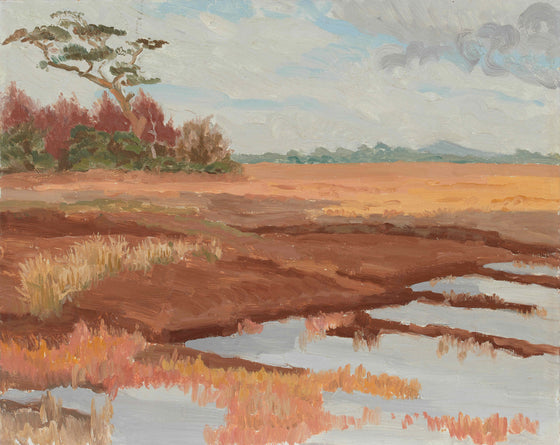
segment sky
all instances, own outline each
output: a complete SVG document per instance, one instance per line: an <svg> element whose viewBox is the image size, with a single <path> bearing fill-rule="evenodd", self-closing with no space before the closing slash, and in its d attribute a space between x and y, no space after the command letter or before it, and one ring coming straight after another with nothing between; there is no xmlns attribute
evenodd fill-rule
<svg viewBox="0 0 560 445"><path fill-rule="evenodd" d="M419 149L441 139L485 151L509 154L520 148L546 153L560 152L560 0L536 3L530 0L337 0L328 1L246 0L76 1L28 1L0 1L0 32L4 40L14 29L50 23L50 13L60 10L84 11L86 20L126 29L130 37L149 37L170 42L163 49L144 53L139 63L147 76L160 77L161 83L144 87L178 124L198 116L213 115L238 153L286 152L292 150L310 151L317 147L354 149L361 144L385 143ZM99 98L103 89L69 72L39 70L40 50L20 44L0 45L0 89L13 81L44 104L54 101L60 93L74 93L86 107Z"/></svg>

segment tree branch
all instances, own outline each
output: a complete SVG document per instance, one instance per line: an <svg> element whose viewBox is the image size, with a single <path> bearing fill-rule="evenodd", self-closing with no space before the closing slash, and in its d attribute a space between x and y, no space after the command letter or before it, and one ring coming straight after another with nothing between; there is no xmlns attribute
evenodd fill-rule
<svg viewBox="0 0 560 445"><path fill-rule="evenodd" d="M112 88L112 84L106 80L98 77L90 73L89 70L85 72L80 70L78 67L65 64L61 63L55 63L51 61L48 61L47 64L49 66L71 72L76 72L79 76L87 79L96 84L105 88Z"/></svg>
<svg viewBox="0 0 560 445"><path fill-rule="evenodd" d="M119 85L118 87L118 83L125 75L125 73L122 73L118 75L113 79L112 84L114 88L118 88L120 89Z"/></svg>
<svg viewBox="0 0 560 445"><path fill-rule="evenodd" d="M135 65L138 57L143 51L144 47L143 46L139 46L141 47L134 53L133 54L131 59L130 64Z"/></svg>
<svg viewBox="0 0 560 445"><path fill-rule="evenodd" d="M106 81L109 82L109 81L106 77L102 71L103 66L107 63L107 59L103 60L97 69L97 71L101 78L102 78Z"/></svg>
<svg viewBox="0 0 560 445"><path fill-rule="evenodd" d="M50 60L49 50L49 46L47 45L41 44L41 43L37 41L33 41L32 44L42 50L44 56L48 63Z"/></svg>
<svg viewBox="0 0 560 445"><path fill-rule="evenodd" d="M93 65L89 61L90 66L88 70L84 72L77 67L72 65L68 65L63 63L56 63L51 60L48 49L49 49L48 45L43 44L37 41L34 41L33 44L42 50L44 56L46 60L48 66L65 70L71 72L75 72L81 77L83 77L91 81L96 84L105 88L112 88L112 84L105 79L97 77L89 72L93 69Z"/></svg>

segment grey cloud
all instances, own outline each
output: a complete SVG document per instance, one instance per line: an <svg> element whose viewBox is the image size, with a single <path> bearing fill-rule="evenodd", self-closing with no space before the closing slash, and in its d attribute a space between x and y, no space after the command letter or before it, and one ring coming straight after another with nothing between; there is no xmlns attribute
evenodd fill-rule
<svg viewBox="0 0 560 445"><path fill-rule="evenodd" d="M501 63L495 61L494 55L498 53L504 53L516 47L520 41L520 34L518 30L511 25L501 25L494 23L487 23L478 29L476 36L483 41L486 48L486 52L482 66L483 71L490 76L499 76L508 73L508 68Z"/></svg>
<svg viewBox="0 0 560 445"><path fill-rule="evenodd" d="M560 87L560 71L551 65L547 66L539 56L560 57L560 11L547 3L536 3L529 6L519 17L517 26L509 24L504 25L494 22L485 23L475 31L469 30L458 32L455 38L455 50L469 71L478 65L486 75L495 76L511 74L524 81L553 89ZM405 66L415 59L419 59L421 64L427 61L437 61L452 48L442 45L425 46L423 42L414 41L408 45L404 52L385 54L380 57L380 67L385 70L390 70L398 66Z"/></svg>
<svg viewBox="0 0 560 445"><path fill-rule="evenodd" d="M480 60L482 55L481 48L476 39L474 39L471 32L469 31L458 34L456 38L456 47L459 53L463 58L469 65L471 70L478 64Z"/></svg>
<svg viewBox="0 0 560 445"><path fill-rule="evenodd" d="M402 42L422 41L428 46L451 42L455 39L456 35L466 30L473 30L485 23L516 23L519 18L519 14L535 1L528 0L372 0L331 0L333 4L330 14L332 17L350 22L362 32L374 35L381 34L386 34L394 36Z"/></svg>
<svg viewBox="0 0 560 445"><path fill-rule="evenodd" d="M429 61L438 61L443 53L452 49L448 46L439 45L425 46L423 42L412 42L407 47L405 52L401 54L397 53L393 54L387 54L381 58L380 62L382 69L389 69L400 66L403 67L415 60L418 60L421 65Z"/></svg>
<svg viewBox="0 0 560 445"><path fill-rule="evenodd" d="M525 34L527 47L534 50L542 52L550 57L560 57L560 11L547 3L535 3L527 8L520 16L518 22L519 29Z"/></svg>
<svg viewBox="0 0 560 445"><path fill-rule="evenodd" d="M560 38L560 11L556 9L551 5L547 3L539 2L540 3L535 3L530 6L520 15L518 23L520 28L526 29L535 33L540 33L542 30L542 26L544 23L547 27L547 31L558 38Z"/></svg>
<svg viewBox="0 0 560 445"><path fill-rule="evenodd" d="M502 51L506 51L516 46L520 40L520 35L518 30L511 25L506 25L502 26L495 23L487 23L478 30L477 36L481 38L488 39L491 43L491 48Z"/></svg>

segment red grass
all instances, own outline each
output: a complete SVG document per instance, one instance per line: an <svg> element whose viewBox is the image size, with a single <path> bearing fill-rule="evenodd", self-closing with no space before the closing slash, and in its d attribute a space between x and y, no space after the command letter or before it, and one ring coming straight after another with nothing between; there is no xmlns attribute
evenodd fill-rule
<svg viewBox="0 0 560 445"><path fill-rule="evenodd" d="M190 392L192 399L202 405L213 402L219 407L227 409L226 424L214 430L207 428L205 436L210 443L223 444L259 444L284 442L293 443L304 441L311 436L335 428L360 427L367 423L379 423L380 413L376 410L364 409L361 417L333 415L323 409L323 391L357 391L386 398L418 398L420 386L417 380L409 381L385 374L373 376L360 366L352 373L349 365L334 371L316 373L308 371L301 374L262 370L252 373L243 368L220 369L207 367L200 358L194 360L190 359L162 358L159 363L147 363L134 361L133 357L145 348L146 344L140 334L112 333L103 325L95 332L79 322L66 344L50 348L40 339L28 348L13 341L0 342L0 368L16 379L33 382L38 387L46 388L64 385L101 387L114 397L119 388L147 386L160 387L178 386L186 393Z"/></svg>
<svg viewBox="0 0 560 445"><path fill-rule="evenodd" d="M114 397L121 387L162 387L178 386L198 404L215 403L218 408L227 408L226 424L216 429L207 427L204 434L207 442L215 444L236 444L299 443L314 435L333 429L360 428L367 424L380 424L380 410L364 409L361 416L334 415L323 408L323 392L345 391L349 393L356 391L385 398L413 399L419 397L420 385L416 378L410 381L386 374L372 375L359 365L352 373L350 365L336 370L322 372L282 373L262 369L256 373L242 368L208 368L200 358L194 359L162 356L158 363L134 361L134 357L148 346L141 335L122 332L112 332L102 324L98 330L92 330L80 321L66 343L50 349L44 340L34 340L30 346L12 341L0 341L0 368L16 379L32 381L39 390L62 385L101 387ZM507 440L507 434L518 434L524 431L535 434L539 424L518 413L511 421L496 414L486 419L459 414L457 418L448 416L432 417L423 413L430 431L448 431L451 437L461 440L470 437L474 443L490 445ZM404 417L400 423L405 430L420 416L415 413ZM259 325L245 321L245 326L250 330Z"/></svg>
<svg viewBox="0 0 560 445"><path fill-rule="evenodd" d="M254 322L249 319L245 319L240 322L238 322L238 333L239 335L248 334L252 335L253 334L258 334L262 332L264 326L261 324Z"/></svg>

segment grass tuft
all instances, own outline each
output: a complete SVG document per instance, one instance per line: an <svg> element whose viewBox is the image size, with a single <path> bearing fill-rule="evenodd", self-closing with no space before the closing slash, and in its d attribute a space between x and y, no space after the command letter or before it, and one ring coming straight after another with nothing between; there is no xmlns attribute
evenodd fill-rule
<svg viewBox="0 0 560 445"><path fill-rule="evenodd" d="M20 265L20 276L21 284L18 290L24 302L28 305L30 313L43 318L53 314L60 315L64 303L72 298L78 293L94 286L101 280L125 271L147 271L157 264L164 264L176 263L186 259L188 255L203 251L206 258L219 259L222 253L219 243L214 239L208 242L201 241L194 243L183 240L161 242L151 238L147 238L134 247L130 246L124 237L102 237L97 235L88 240L77 243L65 254L56 257L41 253L37 256L29 259Z"/></svg>

